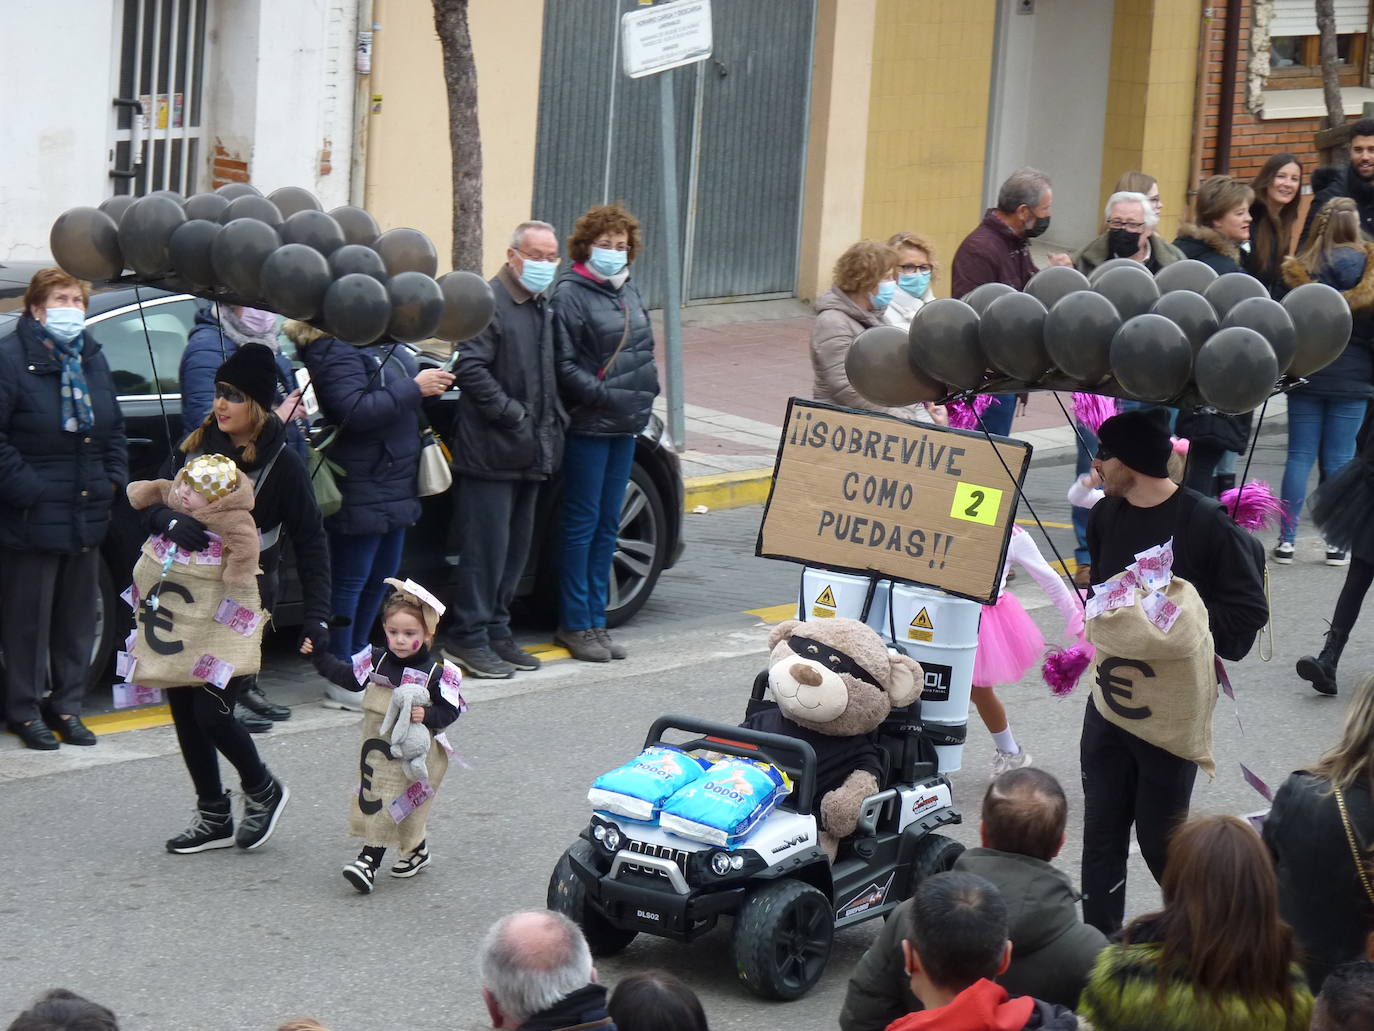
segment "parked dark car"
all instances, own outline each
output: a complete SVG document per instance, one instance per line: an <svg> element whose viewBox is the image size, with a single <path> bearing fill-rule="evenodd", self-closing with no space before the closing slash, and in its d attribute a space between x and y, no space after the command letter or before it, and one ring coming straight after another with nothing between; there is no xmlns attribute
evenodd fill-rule
<svg viewBox="0 0 1374 1031"><path fill-rule="evenodd" d="M88 307L87 334L101 345L110 366L126 423L131 480L155 478L182 437L179 362L198 309L209 302L194 296L125 285L96 287ZM646 603L662 570L671 567L681 554L684 489L678 457L666 443L662 421L655 416L636 440L635 460L621 515L620 535L614 559L607 616L610 626L622 625ZM100 575L99 628L92 657L92 677L105 673L119 638L130 625L129 614L117 596L127 585L145 535L140 522L124 498L119 497L102 551L104 562ZM449 538L453 494L449 492L422 500L422 517L407 537L402 573L442 592L453 582L457 556ZM534 546L518 594L529 612L547 618L556 606L556 517L561 498L561 481L556 478L548 482L539 499ZM22 307L22 295L33 273L45 264L26 262L0 264L0 338L11 332ZM282 594L272 616L276 625L294 625L301 618L300 587L289 559L283 570ZM426 415L443 436L452 424L457 389L426 402ZM411 348L421 365L439 365L438 358Z"/></svg>

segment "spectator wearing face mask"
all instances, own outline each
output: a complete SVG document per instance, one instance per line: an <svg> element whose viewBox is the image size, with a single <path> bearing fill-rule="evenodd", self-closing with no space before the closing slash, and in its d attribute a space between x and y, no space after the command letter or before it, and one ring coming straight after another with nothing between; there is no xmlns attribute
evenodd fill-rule
<svg viewBox="0 0 1374 1031"><path fill-rule="evenodd" d="M1107 261L1116 258L1127 258L1140 262L1153 274L1168 265L1184 259L1181 251L1156 233L1159 218L1145 194L1128 191L1112 193L1107 202L1104 213L1105 231L1082 249L1075 260L1074 265L1086 275Z"/></svg>

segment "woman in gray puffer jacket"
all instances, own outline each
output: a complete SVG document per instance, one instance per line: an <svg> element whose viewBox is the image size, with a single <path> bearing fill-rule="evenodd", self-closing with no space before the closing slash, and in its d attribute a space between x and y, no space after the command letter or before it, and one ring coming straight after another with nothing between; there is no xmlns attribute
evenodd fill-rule
<svg viewBox="0 0 1374 1031"><path fill-rule="evenodd" d="M602 661L626 656L623 648L611 640L606 628L606 607L621 510L633 462L636 435L647 425L658 386L652 330L643 300L627 271L642 245L638 220L618 205L595 206L580 217L567 243L573 267L559 279L552 300L560 393L570 418L566 437L560 549L560 628L554 638L581 661Z"/></svg>

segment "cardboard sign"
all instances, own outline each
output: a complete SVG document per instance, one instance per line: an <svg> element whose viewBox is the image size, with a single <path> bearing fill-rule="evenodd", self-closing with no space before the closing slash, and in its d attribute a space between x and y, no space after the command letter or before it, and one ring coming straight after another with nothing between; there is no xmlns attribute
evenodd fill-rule
<svg viewBox="0 0 1374 1031"><path fill-rule="evenodd" d="M996 600L1021 484L1029 467L1032 447L1023 441L934 426L793 397L789 407L756 550L757 555L923 585L986 604Z"/></svg>

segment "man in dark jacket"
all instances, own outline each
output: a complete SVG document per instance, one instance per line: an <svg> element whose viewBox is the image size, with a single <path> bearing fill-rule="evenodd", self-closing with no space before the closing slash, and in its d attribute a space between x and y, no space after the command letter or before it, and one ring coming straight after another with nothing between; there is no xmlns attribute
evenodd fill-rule
<svg viewBox="0 0 1374 1031"><path fill-rule="evenodd" d="M1077 896L1067 875L1050 864L1063 845L1068 807L1061 785L1049 774L1032 766L1003 773L990 784L983 799L980 832L983 847L966 850L955 863L954 870L981 876L997 887L1007 905L1009 935L1013 948L1010 966L995 979L1011 995L1028 995L1073 1009L1098 953L1107 944L1104 934L1080 921ZM881 1031L898 1017L921 1008L921 1002L911 993L900 942L913 937L913 900L898 905L852 973L840 1017L841 1031Z"/></svg>
<svg viewBox="0 0 1374 1031"><path fill-rule="evenodd" d="M558 241L552 225L532 220L516 227L502 267L490 282L496 302L493 318L483 332L463 344L454 370L459 391L453 431L455 532L462 555L449 609L452 620L443 648L476 677L508 678L518 670L537 670L541 660L516 645L511 632L509 607L528 559L540 486L560 467L563 443L563 413L558 400L551 309L546 295L559 261Z"/></svg>
<svg viewBox="0 0 1374 1031"><path fill-rule="evenodd" d="M1300 247L1305 243L1316 215L1327 202L1336 197L1349 197L1356 201L1362 227L1366 234L1374 236L1374 119L1362 118L1353 123L1348 147L1349 163L1345 168L1337 169L1324 186L1314 194L1300 238Z"/></svg>
<svg viewBox="0 0 1374 1031"><path fill-rule="evenodd" d="M565 916L547 909L514 913L499 920L488 931L479 948L478 962L484 1001L494 1028L521 1031L615 1031L615 1024L606 1011L606 989L597 983L590 950L580 928Z"/></svg>

